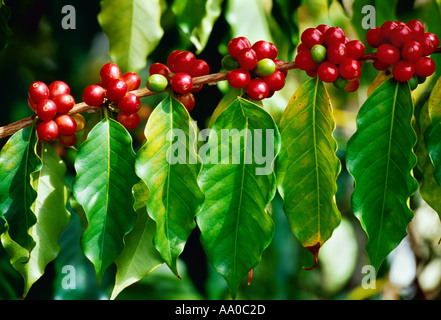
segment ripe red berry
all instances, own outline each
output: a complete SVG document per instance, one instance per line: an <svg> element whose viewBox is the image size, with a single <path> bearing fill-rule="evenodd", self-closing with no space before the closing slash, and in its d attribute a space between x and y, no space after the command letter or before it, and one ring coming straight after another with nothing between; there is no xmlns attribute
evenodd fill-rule
<svg viewBox="0 0 441 320"><path fill-rule="evenodd" d="M57 140L59 143L66 147L70 147L74 145L76 142L77 138L76 134L71 134L73 135L64 136L66 135L58 135Z"/></svg>
<svg viewBox="0 0 441 320"><path fill-rule="evenodd" d="M339 75L339 71L336 65L330 62L325 62L321 63L318 69L318 76L321 81L328 83L332 83L338 79Z"/></svg>
<svg viewBox="0 0 441 320"><path fill-rule="evenodd" d="M118 107L122 113L123 112L129 114L138 112L141 107L141 103L140 98L136 95L132 93L127 93L118 103Z"/></svg>
<svg viewBox="0 0 441 320"><path fill-rule="evenodd" d="M377 48L381 45L385 43L385 40L382 35L380 27L378 27L368 30L366 37L366 41L369 46L373 48Z"/></svg>
<svg viewBox="0 0 441 320"><path fill-rule="evenodd" d="M424 26L420 21L416 20L410 20L406 25L411 29L414 41L424 36L425 30Z"/></svg>
<svg viewBox="0 0 441 320"><path fill-rule="evenodd" d="M299 53L303 51L307 51L309 50L307 46L305 44L301 43L300 43L297 48L297 53Z"/></svg>
<svg viewBox="0 0 441 320"><path fill-rule="evenodd" d="M170 71L175 72L174 65L174 63L176 56L182 52L181 50L173 50L169 55L167 59L167 65L170 70Z"/></svg>
<svg viewBox="0 0 441 320"><path fill-rule="evenodd" d="M323 35L330 27L329 26L324 24L321 24L317 26L316 29L320 31Z"/></svg>
<svg viewBox="0 0 441 320"><path fill-rule="evenodd" d="M275 70L271 75L264 77L263 76L263 80L267 85L269 90L272 91L278 91L282 89L285 85L286 79L284 75L281 71L277 70Z"/></svg>
<svg viewBox="0 0 441 320"><path fill-rule="evenodd" d="M357 40L352 40L345 44L345 45L347 49L347 57L357 60L358 60L364 55L365 51L365 46L361 41Z"/></svg>
<svg viewBox="0 0 441 320"><path fill-rule="evenodd" d="M108 99L112 101L119 101L126 95L128 86L127 85L122 79L113 79L108 83L107 90L106 94Z"/></svg>
<svg viewBox="0 0 441 320"><path fill-rule="evenodd" d="M346 37L344 32L341 28L337 27L330 27L325 33L323 36L323 42L328 48L332 43L337 42L345 43L345 41Z"/></svg>
<svg viewBox="0 0 441 320"><path fill-rule="evenodd" d="M37 135L41 141L42 140L48 142L53 140L57 137L59 133L57 124L52 120L46 120L37 125Z"/></svg>
<svg viewBox="0 0 441 320"><path fill-rule="evenodd" d="M355 80L349 81L344 89L344 91L350 93L354 92L358 89L360 85L360 81L357 79Z"/></svg>
<svg viewBox="0 0 441 320"><path fill-rule="evenodd" d="M398 25L396 22L392 21L387 21L383 23L380 28L382 37L385 39L390 39L390 35L391 31L395 29Z"/></svg>
<svg viewBox="0 0 441 320"><path fill-rule="evenodd" d="M191 76L189 74L181 72L178 72L172 76L171 81L170 79L170 84L173 90L178 93L183 94L190 92L193 87L193 80Z"/></svg>
<svg viewBox="0 0 441 320"><path fill-rule="evenodd" d="M54 120L58 127L59 133L59 134L63 135L68 136L75 134L77 125L76 121L70 116L65 114L62 114L57 116Z"/></svg>
<svg viewBox="0 0 441 320"><path fill-rule="evenodd" d="M64 93L66 94L62 94L56 95L53 99L53 100L57 106L58 110L58 113L67 113L74 107L75 103L75 101L71 94Z"/></svg>
<svg viewBox="0 0 441 320"><path fill-rule="evenodd" d="M267 84L262 80L258 78L251 80L247 87L246 91L248 96L253 100L259 101L268 97L269 93L269 89Z"/></svg>
<svg viewBox="0 0 441 320"><path fill-rule="evenodd" d="M423 37L418 40L418 41L422 46L422 55L425 56L431 55L434 51L439 45L440 43L439 39L435 34L431 33L425 33Z"/></svg>
<svg viewBox="0 0 441 320"><path fill-rule="evenodd" d="M415 74L420 77L427 77L431 75L435 72L436 68L436 64L434 60L428 57L421 57L420 59L415 62Z"/></svg>
<svg viewBox="0 0 441 320"><path fill-rule="evenodd" d="M253 44L251 48L256 52L257 58L258 61L267 58L274 60L277 56L278 55L278 51L277 47L273 44L269 42L262 40L260 40Z"/></svg>
<svg viewBox="0 0 441 320"><path fill-rule="evenodd" d="M140 77L137 73L133 72L129 72L122 75L121 79L125 82L126 82L128 89L126 90L130 91L137 90L140 86L141 82L141 78Z"/></svg>
<svg viewBox="0 0 441 320"><path fill-rule="evenodd" d="M176 55L176 56L174 60L173 69L175 73L180 72L184 72L188 73L193 67L195 63L196 59L195 55L192 52L188 51L184 51Z"/></svg>
<svg viewBox="0 0 441 320"><path fill-rule="evenodd" d="M35 81L37 82L33 82L29 88L28 93L33 102L37 104L46 99L49 99L50 95L50 92L48 87L45 83L40 81Z"/></svg>
<svg viewBox="0 0 441 320"><path fill-rule="evenodd" d="M327 50L327 57L330 63L337 64L337 65L341 63L347 56L347 50L346 45L340 42L332 42L334 43L330 44Z"/></svg>
<svg viewBox="0 0 441 320"><path fill-rule="evenodd" d="M208 75L210 71L210 68L207 62L201 59L196 59L194 64L192 68L188 72L190 76L195 77L199 77L201 76Z"/></svg>
<svg viewBox="0 0 441 320"><path fill-rule="evenodd" d="M90 85L84 89L82 96L83 101L88 105L91 106L99 106L103 104L105 99L106 94L106 90L102 87L98 85Z"/></svg>
<svg viewBox="0 0 441 320"><path fill-rule="evenodd" d="M360 78L361 74L361 67L357 60L355 60L351 58L347 58L339 65L338 70L341 77L347 80L354 80Z"/></svg>
<svg viewBox="0 0 441 320"><path fill-rule="evenodd" d="M320 31L315 28L308 28L302 32L301 37L301 42L309 49L311 49L314 45L319 44L321 45L323 42L323 35Z"/></svg>
<svg viewBox="0 0 441 320"><path fill-rule="evenodd" d="M123 125L127 130L132 130L139 126L140 121L140 117L139 117L138 113L127 114L122 112L120 113L119 113L117 117L117 121Z"/></svg>
<svg viewBox="0 0 441 320"><path fill-rule="evenodd" d="M107 63L101 68L100 73L101 82L105 86L103 87L107 87L112 80L116 79L120 79L121 75L121 71L119 67L114 63Z"/></svg>
<svg viewBox="0 0 441 320"><path fill-rule="evenodd" d="M251 48L251 44L249 40L245 37L237 37L232 39L231 39L228 44L228 51L230 56L237 60L241 51L244 49L248 49Z"/></svg>
<svg viewBox="0 0 441 320"><path fill-rule="evenodd" d="M412 40L413 38L412 30L408 27L405 25L399 25L390 32L390 41L395 47L400 48L407 42Z"/></svg>
<svg viewBox="0 0 441 320"><path fill-rule="evenodd" d="M274 61L276 65L276 69L277 67L277 66L285 64L284 61L277 59L274 60ZM288 70L278 70L282 72L285 77L287 76L288 72Z"/></svg>
<svg viewBox="0 0 441 320"><path fill-rule="evenodd" d="M189 93L181 94L177 94L176 93L175 98L182 103L187 110L188 112L192 111L195 105L195 100L194 96L190 91Z"/></svg>
<svg viewBox="0 0 441 320"><path fill-rule="evenodd" d="M401 60L395 64L393 68L393 75L396 80L400 82L404 82L408 81L412 78L415 73L414 65L412 63L405 60Z"/></svg>
<svg viewBox="0 0 441 320"><path fill-rule="evenodd" d="M378 60L383 63L391 65L397 63L400 59L400 52L398 48L390 44L382 44L377 50L376 55Z"/></svg>
<svg viewBox="0 0 441 320"><path fill-rule="evenodd" d="M300 70L307 71L316 69L318 67L317 63L313 60L311 56L311 52L309 50L307 51L303 51L297 54L295 59L295 63L296 65Z"/></svg>
<svg viewBox="0 0 441 320"><path fill-rule="evenodd" d="M252 49L250 48L246 48L248 49L243 49L240 53L237 60L241 68L247 70L253 70L257 65L257 56L256 52Z"/></svg>
<svg viewBox="0 0 441 320"><path fill-rule="evenodd" d="M243 69L236 69L231 71L228 75L228 83L229 83L231 87L240 89L244 88L248 85L251 80L251 79L250 75L248 71Z"/></svg>
<svg viewBox="0 0 441 320"><path fill-rule="evenodd" d="M32 101L32 100L29 96L28 99L28 104L31 109L36 112L37 110L37 106L37 105L39 105Z"/></svg>
<svg viewBox="0 0 441 320"><path fill-rule="evenodd" d="M42 120L49 120L53 118L57 113L57 106L54 101L53 101L49 99L46 99L38 103L36 112L38 117Z"/></svg>
<svg viewBox="0 0 441 320"><path fill-rule="evenodd" d="M373 67L377 70L382 71L388 69L390 66L391 65L380 62L378 59L373 62Z"/></svg>
<svg viewBox="0 0 441 320"><path fill-rule="evenodd" d="M56 96L58 95L65 94L70 94L70 88L65 82L58 80L53 82L48 86L50 95L49 98L52 99Z"/></svg>
<svg viewBox="0 0 441 320"><path fill-rule="evenodd" d="M421 44L416 41L412 40L405 43L401 50L401 54L402 58L408 61L412 62L417 60L422 56L423 50Z"/></svg>
<svg viewBox="0 0 441 320"><path fill-rule="evenodd" d="M150 66L149 71L149 75L157 74L161 74L162 75L168 79L170 77L171 73L170 69L165 65L161 63L154 63Z"/></svg>

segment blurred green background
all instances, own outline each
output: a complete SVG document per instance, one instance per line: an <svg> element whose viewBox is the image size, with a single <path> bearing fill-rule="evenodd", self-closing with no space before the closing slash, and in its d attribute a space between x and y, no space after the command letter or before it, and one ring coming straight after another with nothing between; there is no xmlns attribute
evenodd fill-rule
<svg viewBox="0 0 441 320"><path fill-rule="evenodd" d="M377 74L370 64L364 63L361 88L356 93L348 94L328 86L337 124L335 136L339 144L338 154L344 167L338 179L338 191L336 198L343 220L331 239L321 248L318 267L310 272L301 269L313 265L311 254L299 245L288 226L279 196L273 201L273 217L276 223L275 235L271 245L264 253L262 262L255 268L253 280L250 286L243 282L237 299L441 299L441 246L437 244L441 236L441 229L438 215L417 194L412 197L411 205L416 214L409 227L409 234L385 262L378 274L374 289L361 287L369 275L363 267L369 264L365 250L366 236L352 213L350 203L353 180L344 168L345 145L355 130L355 118L358 110L366 98L367 88ZM187 5L204 5L208 1L160 0L162 12L160 23L164 33L158 44L153 46L142 70L123 70L139 72L144 88L149 65L154 62L166 62L167 55L174 49L190 50L209 63L212 73L221 71L221 58L226 54L228 40L236 36L246 36L253 42L263 39L275 43L279 49L279 58L285 61L293 61L300 34L306 28L324 24L342 27L349 38L364 40L366 32L361 26L363 6L372 5L376 10L376 26L387 20L421 20L429 31L441 36L441 0L390 0L386 1L364 0L314 0L310 1L282 0L210 0L206 16L211 15L207 25L197 31L198 42L182 30L185 23L179 13ZM74 97L79 103L84 87L99 81L99 70L104 63L111 61L109 53L109 41L97 18L102 6L101 1L59 0L2 0L0 10L1 20L0 41L7 44L0 54L1 126L31 115L31 111L27 105L27 90L32 81L39 80L49 83L55 80L63 80L69 84ZM83 255L79 243L82 232L78 216L72 211L71 222L60 238L61 252L56 260L47 266L45 275L32 287L27 299L109 299L114 279L114 267L108 270L101 286L97 286L93 266ZM200 244L198 231L194 230L180 259L183 280L177 279L164 265L147 277L123 291L117 299L229 299L227 284L207 261ZM204 128L212 112L228 88L224 81L217 85L207 86L196 95L196 106L190 115L197 121L200 129ZM9 264L9 258L0 246L0 299L20 299L23 285L21 277ZM304 72L293 70L288 75L286 87L263 103L277 121L294 92L308 78ZM143 98L142 123L133 133L135 151L144 141L142 130L150 112L163 97L159 95ZM417 110L423 104L441 70L439 67L437 74L414 92ZM76 11L76 29L66 30L62 28L62 7L72 5ZM76 150L53 145L69 166L67 181L73 180L73 164ZM62 289L61 282L66 275L62 267L67 265L74 266L76 271L76 289ZM149 21L145 20L145 28L149 29ZM0 148L8 140L1 139ZM116 16L112 17L117 22L120 17Z"/></svg>

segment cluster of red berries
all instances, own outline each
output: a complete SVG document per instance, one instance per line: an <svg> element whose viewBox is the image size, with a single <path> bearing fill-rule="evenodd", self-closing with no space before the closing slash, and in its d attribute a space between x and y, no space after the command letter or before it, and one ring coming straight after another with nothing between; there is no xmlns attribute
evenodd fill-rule
<svg viewBox="0 0 441 320"><path fill-rule="evenodd" d="M275 91L279 91L284 87L287 71L283 71L277 70L277 65L283 64L283 61L276 59L278 52L277 47L272 43L262 40L256 42L252 45L246 37L237 37L230 40L228 44L228 54L222 60L222 67L230 71L228 75L228 82L231 87L241 89L246 87L246 92L249 98L258 101L271 97Z"/></svg>
<svg viewBox="0 0 441 320"><path fill-rule="evenodd" d="M146 84L147 88L154 92L163 92L169 85L174 92L174 96L178 100L190 111L194 108L195 100L193 93L200 91L203 85L194 86L193 78L208 75L210 72L210 68L207 62L201 59L197 59L195 55L189 51L174 50L174 51L170 53L167 59L167 65L160 63L153 63L149 69L149 77Z"/></svg>
<svg viewBox="0 0 441 320"><path fill-rule="evenodd" d="M429 57L440 44L437 36L432 33L426 33L423 24L417 20L412 20L407 23L399 21L388 21L383 23L381 27L370 29L367 34L366 41L370 47L377 48L376 55L376 60L372 65L378 70L385 70L393 66L392 72L395 79L400 82L411 81L411 84L424 82L425 78L433 74L436 68L435 62Z"/></svg>
<svg viewBox="0 0 441 320"><path fill-rule="evenodd" d="M322 24L314 28L307 28L301 35L301 42L297 49L297 54L295 59L295 63L298 68L306 72L309 76L314 77L318 76L323 82L332 83L338 88L343 89L348 92L353 92L357 90L359 86L359 79L361 75L361 68L362 62L358 60L365 54L365 46L361 41L348 39L343 30L338 27L332 27Z"/></svg>
<svg viewBox="0 0 441 320"><path fill-rule="evenodd" d="M28 93L28 103L31 109L35 111L39 121L37 125L37 134L40 139L48 142L57 138L60 143L65 146L71 146L75 144L77 138L75 133L84 129L84 118L80 115L76 116L71 116L67 114L75 104L75 100L70 94L70 88L64 81L53 81L48 87L44 82L38 81L33 82L29 88Z"/></svg>
<svg viewBox="0 0 441 320"><path fill-rule="evenodd" d="M92 85L90 85L84 89L82 96L84 102L90 106L102 106L106 101L119 109L117 119L126 129L131 130L135 129L140 124L140 118L138 112L141 107L141 102L139 97L133 93L129 92L139 88L141 83L141 79L137 73L131 72L123 74L122 73L118 65L114 63L107 63L100 69L100 75L101 83Z"/></svg>

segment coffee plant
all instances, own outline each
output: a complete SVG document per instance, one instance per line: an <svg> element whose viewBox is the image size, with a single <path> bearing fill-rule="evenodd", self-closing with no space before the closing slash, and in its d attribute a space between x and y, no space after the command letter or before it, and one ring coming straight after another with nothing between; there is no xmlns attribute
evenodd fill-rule
<svg viewBox="0 0 441 320"><path fill-rule="evenodd" d="M34 79L28 83L27 96L21 97L29 106L30 116L0 127L0 191L1 243L8 262L24 280L22 296L26 296L62 251L58 241L76 215L81 229L80 245L83 256L93 265L96 281L100 286L110 272L113 278L111 300L164 265L179 279L183 278L180 261L192 233L199 232L198 241L211 267L223 277L232 298L236 298L247 281L251 288L256 275L254 271L265 259L265 252L278 234L273 209L276 201L281 201L287 227L301 246L312 254L303 266L304 272L318 268L321 249L341 223L342 214L337 202L338 182L344 169L354 179L349 206L367 237L365 252L376 275L392 252L408 234L408 226L415 215L411 201L417 193L439 215L441 211L441 85L437 54L441 53L440 42L431 22L414 15L400 21L396 18L386 19L370 29L358 30L359 40L353 31L331 24L309 24L300 31L286 12L297 12L307 5L297 1L269 1L282 31L280 48L264 34L249 38L238 29L221 39L216 58L200 57L210 39L210 33L223 10L241 10L239 1L198 1L197 6L189 1L167 1L167 16L160 1L101 1L98 22L108 39L110 57L73 88L66 79ZM367 90L354 121L355 129L344 143L336 135L336 106L340 101ZM186 44L155 56L153 51L166 36L159 18L172 16ZM197 102L204 91L214 89L222 93L221 100L209 99L213 108L205 125L193 119L205 106ZM280 92L290 97L279 114L265 106ZM143 103L150 100L154 106L148 116L143 115ZM301 80L294 86L289 81L294 73ZM325 11L342 3L328 1ZM361 1L355 1L351 10L359 10ZM70 151L75 155L69 161L66 156ZM10 9L1 1L1 10Z"/></svg>

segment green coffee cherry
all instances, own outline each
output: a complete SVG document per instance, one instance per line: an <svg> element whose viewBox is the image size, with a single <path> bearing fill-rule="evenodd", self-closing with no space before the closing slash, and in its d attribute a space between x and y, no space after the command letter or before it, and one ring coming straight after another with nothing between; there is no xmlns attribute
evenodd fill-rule
<svg viewBox="0 0 441 320"><path fill-rule="evenodd" d="M270 76L276 70L276 66L275 62L271 59L267 58L264 58L257 62L257 65L255 69L255 73L260 76Z"/></svg>
<svg viewBox="0 0 441 320"><path fill-rule="evenodd" d="M333 82L333 84L336 88L344 90L346 88L348 81L345 79L339 76L336 81Z"/></svg>
<svg viewBox="0 0 441 320"><path fill-rule="evenodd" d="M239 68L239 64L238 61L229 55L225 55L227 56L224 56L221 62L223 68L229 71Z"/></svg>
<svg viewBox="0 0 441 320"><path fill-rule="evenodd" d="M161 92L165 90L168 84L168 82L167 78L160 74L152 74L148 79L146 84L148 89L153 92Z"/></svg>
<svg viewBox="0 0 441 320"><path fill-rule="evenodd" d="M311 48L311 56L313 60L317 63L321 63L321 62L325 61L327 54L327 50L324 46L317 44Z"/></svg>

